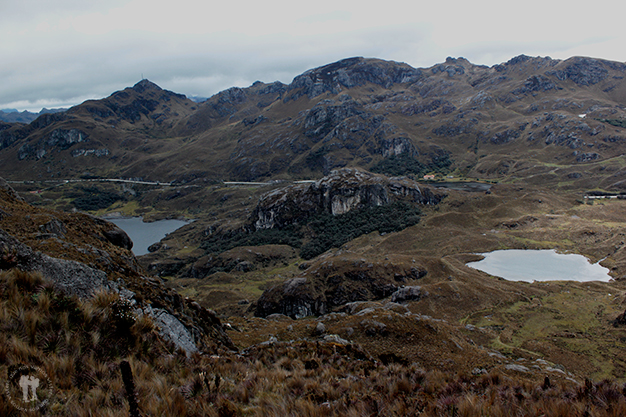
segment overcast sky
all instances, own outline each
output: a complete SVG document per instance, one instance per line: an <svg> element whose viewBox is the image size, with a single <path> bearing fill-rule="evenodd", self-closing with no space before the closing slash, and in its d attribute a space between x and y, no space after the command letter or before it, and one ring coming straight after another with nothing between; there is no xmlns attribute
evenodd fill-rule
<svg viewBox="0 0 626 417"><path fill-rule="evenodd" d="M573 2L547 0L507 1L484 1L336 0L289 1L273 0L178 0L165 2L161 0L0 0L0 108L39 111L42 107L53 108L73 106L91 98L102 98L146 78L166 89L180 93L207 97L232 86L246 87L257 81L290 83L295 76L309 69L349 57L360 56L405 62L415 67L427 67L445 61L446 57L464 57L476 64L495 65L521 54L561 59L579 55L625 62L626 58L626 32L622 24L624 7L615 1Z"/></svg>

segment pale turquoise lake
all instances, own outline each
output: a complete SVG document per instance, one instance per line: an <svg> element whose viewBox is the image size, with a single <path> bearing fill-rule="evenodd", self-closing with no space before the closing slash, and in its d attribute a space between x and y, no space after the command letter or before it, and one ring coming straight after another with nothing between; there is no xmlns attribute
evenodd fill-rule
<svg viewBox="0 0 626 417"><path fill-rule="evenodd" d="M189 223L188 221L179 220L173 219L161 220L153 222L143 222L141 217L134 217L132 218L107 218L107 220L115 224L128 234L134 244L132 250L135 256L140 256L148 253L148 247L164 238L168 234Z"/></svg>
<svg viewBox="0 0 626 417"><path fill-rule="evenodd" d="M561 254L553 250L502 250L479 254L485 257L481 261L466 263L467 266L510 281L523 281L527 282L540 281L577 281L581 282L592 281L608 282L611 278L608 268L602 267L599 263L593 264L584 256L575 254Z"/></svg>

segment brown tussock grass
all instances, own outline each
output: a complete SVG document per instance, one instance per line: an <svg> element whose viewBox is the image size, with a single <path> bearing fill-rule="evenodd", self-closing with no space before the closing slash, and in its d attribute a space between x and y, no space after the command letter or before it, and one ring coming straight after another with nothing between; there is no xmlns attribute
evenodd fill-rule
<svg viewBox="0 0 626 417"><path fill-rule="evenodd" d="M43 413L52 416L110 416L129 415L129 406L119 367L121 360L127 360L131 367L141 415L176 416L409 416L413 415L436 416L626 416L626 388L609 380L579 385L563 379L554 382L498 372L479 375L445 372L435 369L424 369L417 364L383 363L350 346L302 341L251 347L241 352L214 357L202 354L186 355L170 351L159 338L151 319L138 318L121 333L113 310L118 307L119 296L102 292L84 303L44 289L36 277L31 279L16 271L0 272L0 358L0 374L7 375L10 366L25 364L42 366L56 389ZM4 396L0 398L0 413L7 416L18 415Z"/></svg>

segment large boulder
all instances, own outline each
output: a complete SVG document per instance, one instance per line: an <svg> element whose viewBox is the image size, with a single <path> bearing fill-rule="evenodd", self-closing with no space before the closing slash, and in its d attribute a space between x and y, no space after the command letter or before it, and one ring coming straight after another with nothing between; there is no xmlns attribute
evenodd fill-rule
<svg viewBox="0 0 626 417"><path fill-rule="evenodd" d="M133 243L128 234L118 227L116 226L109 230L103 231L103 234L108 241L117 246L126 249L131 250L133 246Z"/></svg>

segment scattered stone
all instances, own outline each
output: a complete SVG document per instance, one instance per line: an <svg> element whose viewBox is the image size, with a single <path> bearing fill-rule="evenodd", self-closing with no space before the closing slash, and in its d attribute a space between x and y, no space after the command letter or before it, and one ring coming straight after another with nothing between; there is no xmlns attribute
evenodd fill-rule
<svg viewBox="0 0 626 417"><path fill-rule="evenodd" d="M366 335L371 336L380 335L385 337L388 333L385 324L374 320L367 319L360 322L361 326L363 326L365 330Z"/></svg>
<svg viewBox="0 0 626 417"><path fill-rule="evenodd" d="M404 314L410 311L406 305L405 305L393 302L388 302L383 308L387 310L390 310L400 314Z"/></svg>
<svg viewBox="0 0 626 417"><path fill-rule="evenodd" d="M315 330L315 334L320 335L324 334L326 332L326 328L324 324L321 322L320 322L316 325Z"/></svg>
<svg viewBox="0 0 626 417"><path fill-rule="evenodd" d="M391 301L395 303L399 302L408 301L417 301L421 299L427 295L427 293L422 291L420 286L407 286L399 289L392 294Z"/></svg>
<svg viewBox="0 0 626 417"><path fill-rule="evenodd" d="M367 314L375 312L375 309L371 307L369 307L359 311L356 315L358 316L362 316Z"/></svg>
<svg viewBox="0 0 626 417"><path fill-rule="evenodd" d="M59 220L55 218L44 224L39 226L39 229L42 234L50 234L56 237L63 237L67 232L65 225Z"/></svg>
<svg viewBox="0 0 626 417"><path fill-rule="evenodd" d="M283 314L278 313L274 313L266 317L266 319L276 321L291 321L292 319L290 317Z"/></svg>
<svg viewBox="0 0 626 417"><path fill-rule="evenodd" d="M530 372L530 369L525 366L516 364L507 364L505 367L506 369L515 371L527 373Z"/></svg>
<svg viewBox="0 0 626 417"><path fill-rule="evenodd" d="M272 345L278 342L278 341L277 337L273 336L270 336L269 340L261 343L261 345L267 346L268 345Z"/></svg>
<svg viewBox="0 0 626 417"><path fill-rule="evenodd" d="M350 342L346 340L335 334L330 334L332 335L328 335L324 336L324 340L328 342L338 343L339 344L346 345L350 344Z"/></svg>

